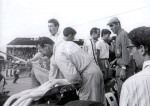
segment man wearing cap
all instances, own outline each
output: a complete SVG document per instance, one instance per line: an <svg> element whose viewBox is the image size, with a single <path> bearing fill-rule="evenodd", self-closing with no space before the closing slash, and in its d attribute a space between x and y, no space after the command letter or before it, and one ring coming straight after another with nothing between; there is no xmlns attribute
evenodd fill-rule
<svg viewBox="0 0 150 106"><path fill-rule="evenodd" d="M116 17L113 18L109 21L107 25L109 26L113 33L117 35L116 40L116 45L115 52L117 59L116 73L116 77L122 80L123 81L127 78L134 74L134 72L130 65L130 54L128 49L127 48L129 44L129 40L127 32L123 29L122 30L121 25L119 19ZM120 93L120 92L122 84L117 86L119 87L118 90L119 95Z"/></svg>

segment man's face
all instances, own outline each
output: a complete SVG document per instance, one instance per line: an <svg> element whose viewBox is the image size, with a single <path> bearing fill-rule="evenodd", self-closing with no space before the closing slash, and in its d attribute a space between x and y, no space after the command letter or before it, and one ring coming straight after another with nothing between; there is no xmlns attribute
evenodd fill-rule
<svg viewBox="0 0 150 106"><path fill-rule="evenodd" d="M110 38L110 34L106 34L103 36L103 40L107 42Z"/></svg>
<svg viewBox="0 0 150 106"><path fill-rule="evenodd" d="M100 31L97 31L97 33L93 33L92 36L92 37L94 40L98 40L98 39L100 36Z"/></svg>
<svg viewBox="0 0 150 106"><path fill-rule="evenodd" d="M73 41L75 37L75 34L72 35L71 33L69 36L68 34L67 40L69 41Z"/></svg>
<svg viewBox="0 0 150 106"><path fill-rule="evenodd" d="M128 47L130 51L131 55L133 55L133 59L135 60L137 66L141 68L143 64L144 60L143 56L141 55L140 48L138 48L133 45L131 40L129 38L129 47Z"/></svg>
<svg viewBox="0 0 150 106"><path fill-rule="evenodd" d="M117 34L118 32L118 27L119 27L117 23L117 25L113 23L109 25L110 28L114 34Z"/></svg>
<svg viewBox="0 0 150 106"><path fill-rule="evenodd" d="M51 57L53 53L53 48L48 44L47 44L43 47L42 47L39 45L37 45L37 48L44 56Z"/></svg>
<svg viewBox="0 0 150 106"><path fill-rule="evenodd" d="M55 24L53 23L48 23L48 27L51 34L54 35L57 33L59 26L55 26Z"/></svg>

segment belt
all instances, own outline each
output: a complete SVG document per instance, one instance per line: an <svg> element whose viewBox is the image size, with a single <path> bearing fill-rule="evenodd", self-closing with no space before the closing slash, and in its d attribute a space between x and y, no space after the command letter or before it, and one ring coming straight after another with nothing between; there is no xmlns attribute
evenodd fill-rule
<svg viewBox="0 0 150 106"><path fill-rule="evenodd" d="M100 60L108 60L108 58L100 58Z"/></svg>

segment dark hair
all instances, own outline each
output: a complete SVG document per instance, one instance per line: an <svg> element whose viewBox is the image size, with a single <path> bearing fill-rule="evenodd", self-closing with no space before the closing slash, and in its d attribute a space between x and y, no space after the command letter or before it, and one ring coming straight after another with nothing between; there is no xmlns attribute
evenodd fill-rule
<svg viewBox="0 0 150 106"><path fill-rule="evenodd" d="M101 33L101 37L102 37L106 34L111 34L111 31L107 29L102 29Z"/></svg>
<svg viewBox="0 0 150 106"><path fill-rule="evenodd" d="M99 29L100 32L100 29L95 27L90 30L90 35L94 34L92 33L97 33Z"/></svg>
<svg viewBox="0 0 150 106"><path fill-rule="evenodd" d="M112 36L112 40L116 40L116 36Z"/></svg>
<svg viewBox="0 0 150 106"><path fill-rule="evenodd" d="M48 44L53 45L54 43L50 38L46 37L40 37L37 42L36 45L41 45L39 46L44 47L45 44Z"/></svg>
<svg viewBox="0 0 150 106"><path fill-rule="evenodd" d="M54 23L54 25L59 27L59 22L55 19L51 19L47 22L50 23Z"/></svg>
<svg viewBox="0 0 150 106"><path fill-rule="evenodd" d="M77 33L76 32L73 28L69 27L66 27L63 31L64 36L66 36L66 38L69 34L73 35Z"/></svg>
<svg viewBox="0 0 150 106"><path fill-rule="evenodd" d="M139 45L143 45L144 46L146 50L148 55L150 55L150 27L148 27L142 26L144 27L139 27L132 30L130 32L128 35L130 40L131 40L132 44L134 44L137 48L141 46Z"/></svg>

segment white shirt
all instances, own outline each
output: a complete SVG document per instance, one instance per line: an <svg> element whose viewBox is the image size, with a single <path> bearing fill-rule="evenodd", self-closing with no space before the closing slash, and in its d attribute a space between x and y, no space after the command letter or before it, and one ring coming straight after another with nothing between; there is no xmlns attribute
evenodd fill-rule
<svg viewBox="0 0 150 106"><path fill-rule="evenodd" d="M59 30L55 35L50 35L50 37L49 38L53 40L55 43L59 43L59 42L64 40L63 37L63 36L60 32Z"/></svg>
<svg viewBox="0 0 150 106"><path fill-rule="evenodd" d="M99 39L97 43L96 44L96 49L100 50L100 54L99 58L109 58L109 46L103 39Z"/></svg>
<svg viewBox="0 0 150 106"><path fill-rule="evenodd" d="M122 87L120 99L120 105L118 106L150 106L150 60L144 62L142 71L141 71L138 73L134 75L125 81L125 82Z"/></svg>
<svg viewBox="0 0 150 106"><path fill-rule="evenodd" d="M71 41L64 41L55 45L54 50L54 58L57 64L57 65L61 72L68 81L71 82L82 81L82 85L81 89L82 89L79 94L80 100L89 100L96 101L100 102L105 103L104 92L104 84L103 77L102 73L100 69L97 64L93 62L95 61L78 45Z"/></svg>
<svg viewBox="0 0 150 106"><path fill-rule="evenodd" d="M95 61L97 62L97 56L96 44L94 40L90 39L86 40L85 39L83 46L84 51L88 53L91 58L95 59L96 59ZM94 58L94 57L95 57L96 58Z"/></svg>

